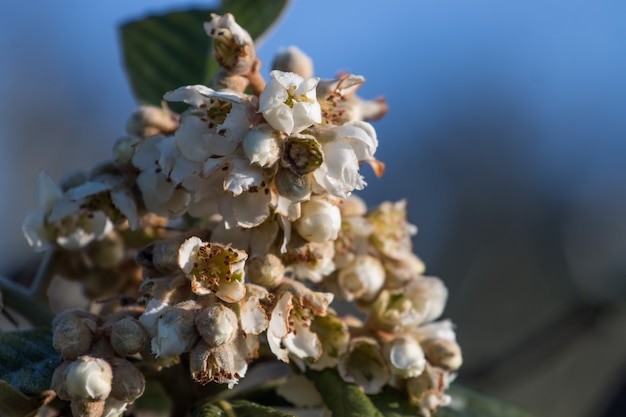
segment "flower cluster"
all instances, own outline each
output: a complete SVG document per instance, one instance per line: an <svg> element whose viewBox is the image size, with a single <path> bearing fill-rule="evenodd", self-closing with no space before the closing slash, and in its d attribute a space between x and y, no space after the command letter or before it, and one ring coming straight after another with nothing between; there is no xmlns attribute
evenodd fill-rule
<svg viewBox="0 0 626 417"><path fill-rule="evenodd" d="M23 227L27 240L37 251L53 248L60 259L81 261L56 262L61 274L76 279L96 274L105 290L88 292L95 298L119 294L113 301L103 302L100 315L76 311L62 313L54 323L54 343L64 360L55 373L52 386L61 399L70 400L74 416L117 416L144 391L144 378L129 358L150 370L187 365L190 378L200 383L237 384L257 357L268 354L282 362L297 364L300 371L334 368L346 382L357 384L368 394L378 393L387 385L404 391L425 415L450 401L444 390L463 361L451 322L438 320L447 300L447 289L439 278L424 276L425 266L412 251L411 239L417 230L406 221L405 202L385 203L368 211L363 202L351 194L367 185L359 169L364 161L380 176L385 168L374 156L379 141L370 120L381 118L388 110L383 100L364 100L355 94L365 78L348 74L329 81L314 77L311 59L293 47L276 56L267 84L259 72L260 64L250 35L228 14L205 23L206 33L213 38L213 51L221 69L209 85L184 86L163 95L166 102L187 106L179 115L165 107L141 106L129 119L126 136L116 142L113 159L85 174L71 174L58 185L42 173L37 184L40 211L28 216ZM353 303L355 309L343 312L330 307L334 298ZM137 300L135 305L119 302L125 296Z"/></svg>

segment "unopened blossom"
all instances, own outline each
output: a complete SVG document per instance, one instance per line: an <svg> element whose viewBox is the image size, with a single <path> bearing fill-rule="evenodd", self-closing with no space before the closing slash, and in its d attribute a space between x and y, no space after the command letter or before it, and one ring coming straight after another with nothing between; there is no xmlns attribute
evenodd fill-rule
<svg viewBox="0 0 626 417"><path fill-rule="evenodd" d="M276 132L267 125L263 124L252 128L246 133L242 143L243 149L251 164L256 164L262 167L271 167L280 157L280 140Z"/></svg>
<svg viewBox="0 0 626 417"><path fill-rule="evenodd" d="M196 330L195 324L196 306L191 302L182 302L172 307L163 314L157 321L157 332L156 336L152 338L151 345L152 353L158 358L173 358L181 354L190 350L198 339L199 336Z"/></svg>
<svg viewBox="0 0 626 417"><path fill-rule="evenodd" d="M214 55L220 66L229 73L236 74L245 74L249 72L255 62L256 54L253 40L246 30L236 23L233 14L227 13L221 16L216 14L211 14L211 21L205 23L204 28L207 34L213 38L213 47Z"/></svg>
<svg viewBox="0 0 626 417"><path fill-rule="evenodd" d="M165 108L147 105L141 105L131 115L126 126L126 132L131 135L143 139L158 134L172 134L178 127L178 122L176 117L172 112Z"/></svg>
<svg viewBox="0 0 626 417"><path fill-rule="evenodd" d="M399 336L385 344L385 350L392 374L404 378L411 378L419 376L424 370L426 366L426 359L425 354L419 342L414 338L410 336Z"/></svg>
<svg viewBox="0 0 626 417"><path fill-rule="evenodd" d="M340 269L337 277L340 290L345 300L350 301L357 299L366 302L372 301L381 289L385 281L385 271L382 264L377 258L367 255L362 255L354 258L352 262Z"/></svg>
<svg viewBox="0 0 626 417"><path fill-rule="evenodd" d="M225 344L214 347L211 347L202 339L193 349L190 353L189 359L190 365L190 372L194 380L203 384L211 382L226 383L231 387L238 382L238 380L244 376L247 370L247 363L246 359L241 353L237 344Z"/></svg>
<svg viewBox="0 0 626 417"><path fill-rule="evenodd" d="M195 320L197 330L209 347L213 347L232 342L234 339L239 327L236 313L230 308L220 303L215 303L198 311Z"/></svg>
<svg viewBox="0 0 626 417"><path fill-rule="evenodd" d="M247 256L246 252L216 243L203 242L199 237L191 237L182 244L179 250L178 262L183 271L191 281L192 291L199 295L205 295L213 293L222 300L229 303L236 302L242 299L245 293L244 276L244 266Z"/></svg>
<svg viewBox="0 0 626 417"><path fill-rule="evenodd" d="M356 337L351 340L347 352L339 358L338 369L339 373L343 380L350 383L354 383L360 386L366 394L377 394L382 390L383 386L387 384L391 376L385 360L381 352L378 342L372 338L366 337Z"/></svg>
<svg viewBox="0 0 626 417"><path fill-rule="evenodd" d="M336 239L341 227L341 216L339 208L335 205L326 200L319 198L315 198L302 204L302 210L300 218L294 224L296 230L300 236L311 242L324 242Z"/></svg>
<svg viewBox="0 0 626 417"><path fill-rule="evenodd" d="M296 46L290 46L280 50L275 56L272 65L272 70L279 70L285 72L292 72L306 79L312 78L314 74L313 63L311 58Z"/></svg>
<svg viewBox="0 0 626 417"><path fill-rule="evenodd" d="M290 134L298 133L315 123L321 123L321 109L316 97L315 88L319 82L319 78L311 78L307 80L294 73L274 70L269 73L271 78L259 98L259 112L263 114L266 121L276 130Z"/></svg>
<svg viewBox="0 0 626 417"><path fill-rule="evenodd" d="M65 389L72 399L83 400L105 400L109 395L111 391L113 378L112 369L108 362L103 359L89 356L81 356L75 361L71 363L65 371Z"/></svg>

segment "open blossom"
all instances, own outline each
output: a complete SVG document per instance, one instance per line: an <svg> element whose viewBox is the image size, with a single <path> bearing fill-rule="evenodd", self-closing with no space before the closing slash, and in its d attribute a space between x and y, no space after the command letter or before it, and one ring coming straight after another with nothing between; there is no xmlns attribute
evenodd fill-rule
<svg viewBox="0 0 626 417"><path fill-rule="evenodd" d="M321 123L321 109L316 97L315 89L320 78L312 78L307 80L294 73L272 70L270 74L271 79L261 94L259 100L259 111L273 128L279 131L291 134L300 132L314 123Z"/></svg>
<svg viewBox="0 0 626 417"><path fill-rule="evenodd" d="M54 246L55 244L69 250L76 250L84 247L93 241L101 238L110 232L113 226L106 214L99 210L91 212L81 208L81 201L75 201L67 197L56 183L45 173L41 172L38 177L36 187L40 210L30 214L26 217L22 225L22 230L29 244L38 252L44 251Z"/></svg>
<svg viewBox="0 0 626 417"><path fill-rule="evenodd" d="M203 242L199 237L191 237L184 242L179 249L178 262L183 271L191 281L192 291L199 295L205 295L213 293L223 301L231 303L240 301L245 294L244 273L244 265L248 255L243 251L219 244Z"/></svg>

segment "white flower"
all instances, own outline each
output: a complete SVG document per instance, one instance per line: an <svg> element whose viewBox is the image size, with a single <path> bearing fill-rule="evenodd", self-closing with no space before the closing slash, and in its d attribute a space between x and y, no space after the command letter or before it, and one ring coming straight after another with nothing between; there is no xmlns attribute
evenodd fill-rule
<svg viewBox="0 0 626 417"><path fill-rule="evenodd" d="M321 342L315 333L311 331L310 327L311 323L310 313L294 304L294 296L291 292L286 292L281 295L272 312L267 331L268 343L272 352L280 361L289 362L289 353L301 359L308 358L316 360L320 357L322 350Z"/></svg>
<svg viewBox="0 0 626 417"><path fill-rule="evenodd" d="M36 193L40 210L30 214L26 217L22 225L22 230L29 244L39 253L52 247L55 243L65 249L74 250L82 248L93 241L101 238L112 230L113 225L107 216L101 211L89 211L81 208L82 201L71 199L64 195L60 187L45 173L41 172L38 177L36 187Z"/></svg>
<svg viewBox="0 0 626 417"><path fill-rule="evenodd" d="M252 108L249 102L232 93L216 91L203 85L192 85L179 88L164 95L165 99L171 102L182 101L195 107L183 117L181 125L175 134L177 147L186 158L195 161L203 161L212 156L223 156L232 153L243 138L251 124Z"/></svg>
<svg viewBox="0 0 626 417"><path fill-rule="evenodd" d="M336 240L341 226L341 218L340 209L335 205L323 199L316 198L303 203L301 209L301 216L294 224L296 230L302 237L311 242L325 242L329 240Z"/></svg>
<svg viewBox="0 0 626 417"><path fill-rule="evenodd" d="M105 400L110 394L112 387L111 383L113 378L112 369L109 363L102 359L89 356L82 356L68 366L65 372L65 387L68 394L74 399Z"/></svg>
<svg viewBox="0 0 626 417"><path fill-rule="evenodd" d="M237 302L241 300L245 294L244 273L244 267L247 256L246 252L216 243L203 242L199 237L190 237L179 247L178 262L184 273L191 281L192 291L199 295L205 295L213 293L222 300L229 303Z"/></svg>
<svg viewBox="0 0 626 417"><path fill-rule="evenodd" d="M275 70L270 72L270 80L261 94L259 100L259 111L274 129L290 134L297 133L301 131L315 123L321 123L321 107L317 101L315 89L320 78L312 78L306 81L300 76L294 73Z"/></svg>
<svg viewBox="0 0 626 417"><path fill-rule="evenodd" d="M425 370L426 364L426 360L425 355L418 341L409 336L398 336L386 345L387 358L388 358L392 373L403 378L413 378L418 376Z"/></svg>
<svg viewBox="0 0 626 417"><path fill-rule="evenodd" d="M317 129L316 136L321 144L324 157L322 164L313 173L315 179L321 190L331 195L342 198L347 198L354 189L361 190L366 184L359 172L359 161L375 163L374 154L378 145L375 129L367 122L355 122L343 126Z"/></svg>
<svg viewBox="0 0 626 417"><path fill-rule="evenodd" d="M348 265L340 269L338 276L338 282L340 290L347 301L351 301L357 299L368 302L373 300L383 286L385 279L385 271L382 264L377 258L367 255L358 256Z"/></svg>
<svg viewBox="0 0 626 417"><path fill-rule="evenodd" d="M259 125L249 130L243 140L243 149L251 164L256 164L262 167L268 167L273 165L280 157L280 146L279 139L276 135L274 130L265 125Z"/></svg>

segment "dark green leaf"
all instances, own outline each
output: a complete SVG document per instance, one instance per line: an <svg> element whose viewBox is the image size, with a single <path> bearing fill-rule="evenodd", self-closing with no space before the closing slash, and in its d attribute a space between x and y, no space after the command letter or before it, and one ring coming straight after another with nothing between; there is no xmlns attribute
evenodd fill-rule
<svg viewBox="0 0 626 417"><path fill-rule="evenodd" d="M26 417L33 416L42 405L46 402L46 397L42 395L38 395L30 397L19 391L3 380L0 380L0 416L5 417ZM49 394L54 395L50 390Z"/></svg>
<svg viewBox="0 0 626 417"><path fill-rule="evenodd" d="M232 416L241 417L294 417L293 415L265 406L248 401L242 400L238 400L231 403L225 401L211 402L205 402L193 408L190 413L190 417L228 417Z"/></svg>
<svg viewBox="0 0 626 417"><path fill-rule="evenodd" d="M39 329L35 330L0 333L0 378L26 395L37 394L49 389L52 375L54 371L62 360L52 346L52 335L48 329Z"/></svg>
<svg viewBox="0 0 626 417"><path fill-rule="evenodd" d="M197 9L152 16L126 23L121 26L121 37L124 62L134 94L141 103L160 105L164 93L181 86L195 84L207 84L220 68L210 54L211 40L204 32L203 23L209 20L212 12L223 14L229 12L233 14L240 25L246 29L254 39L264 33L276 20L287 4L287 0L225 0L217 10Z"/></svg>
<svg viewBox="0 0 626 417"><path fill-rule="evenodd" d="M333 417L359 417L363 416L374 417L383 417L383 415L374 405L368 396L361 391L358 386L344 382L334 370L328 369L320 372L312 371L307 372L307 376L311 378L322 397L325 404L333 413Z"/></svg>
<svg viewBox="0 0 626 417"><path fill-rule="evenodd" d="M520 409L489 396L457 385L453 385L448 392L453 398L453 406L440 409L435 416L438 417L530 417L532 415Z"/></svg>

